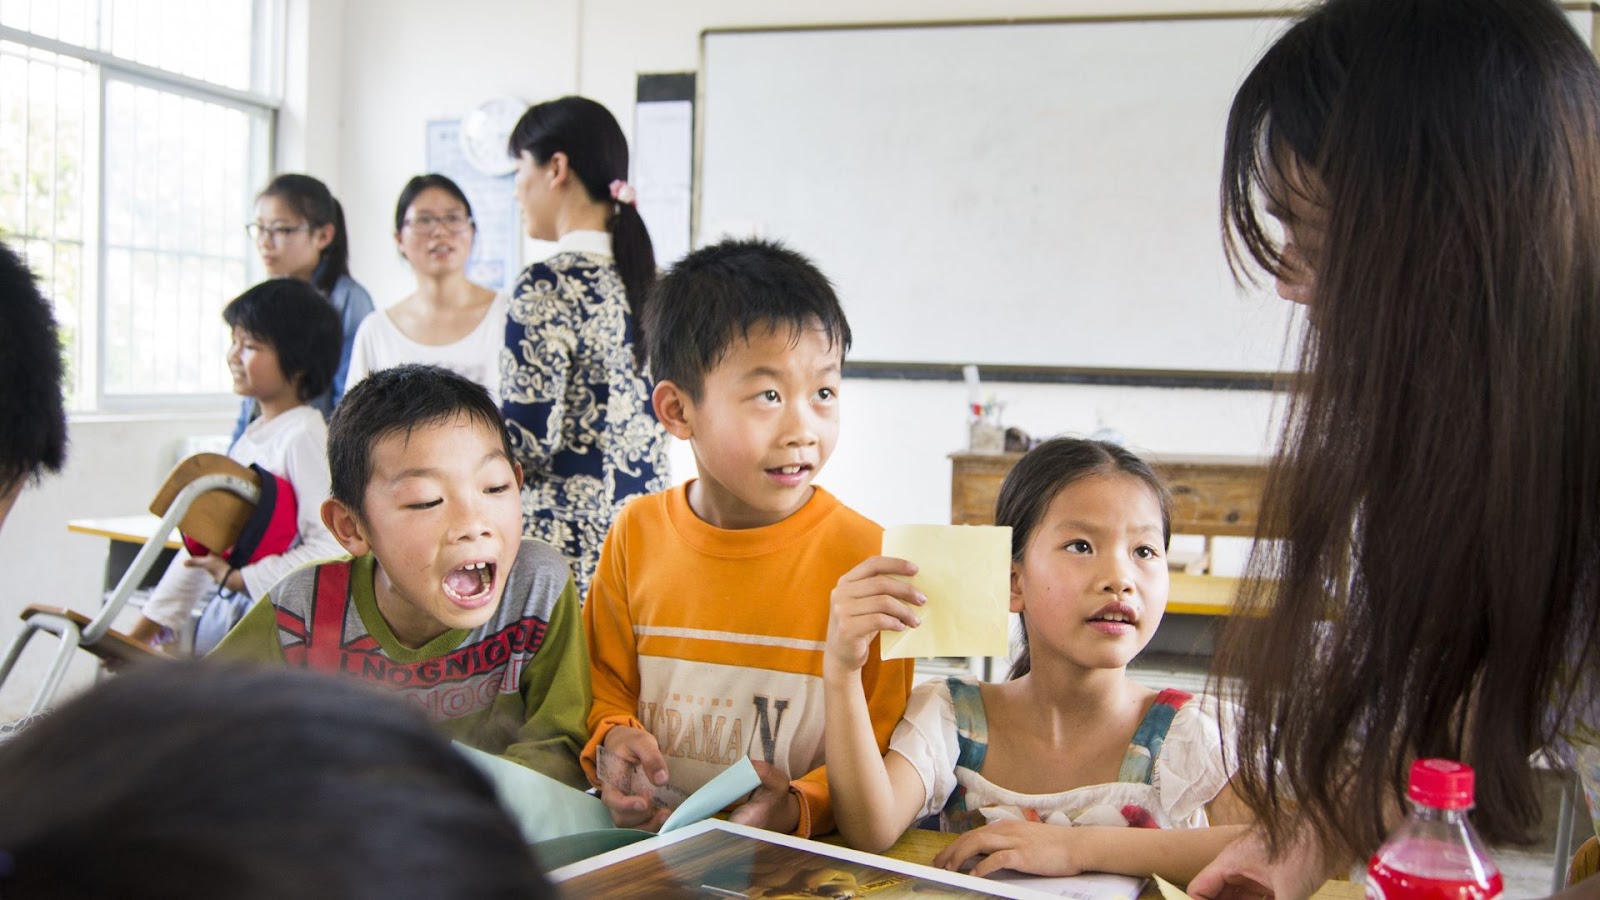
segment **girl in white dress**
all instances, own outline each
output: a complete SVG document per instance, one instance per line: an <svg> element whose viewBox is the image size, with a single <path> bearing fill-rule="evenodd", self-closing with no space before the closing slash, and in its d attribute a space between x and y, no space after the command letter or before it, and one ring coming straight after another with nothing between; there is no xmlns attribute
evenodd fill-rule
<svg viewBox="0 0 1600 900"><path fill-rule="evenodd" d="M859 678L873 635L917 626L925 597L895 575L911 575L916 567L906 560L874 556L845 575L833 593L825 663L827 699L826 758L838 829L852 846L877 852L889 847L911 824L964 833L933 861L953 870L975 861L973 875L1008 869L1051 876L1097 871L1143 876L1155 873L1184 884L1244 829L1249 817L1230 791L1233 710L1217 698L1148 689L1126 676L1126 665L1152 638L1166 606L1168 589L1166 550L1170 529L1166 492L1147 464L1122 447L1093 441L1055 438L1032 451L1008 474L998 498L996 522L1012 530L1011 609L1023 617L1022 650L1006 683L954 678L919 685L883 753L862 700Z"/></svg>
<svg viewBox="0 0 1600 900"><path fill-rule="evenodd" d="M504 339L508 301L494 292L467 279L466 268L477 232L469 201L456 183L441 174L414 176L400 193L395 212L395 238L398 249L414 270L417 286L412 294L363 321L354 339L347 384L352 387L371 372L406 363L440 365L480 384L498 401L500 352Z"/></svg>

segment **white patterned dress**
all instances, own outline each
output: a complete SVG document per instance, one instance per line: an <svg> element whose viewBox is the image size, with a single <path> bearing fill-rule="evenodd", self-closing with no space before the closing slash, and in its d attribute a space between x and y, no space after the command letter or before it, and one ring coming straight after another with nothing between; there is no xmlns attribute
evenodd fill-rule
<svg viewBox="0 0 1600 900"><path fill-rule="evenodd" d="M668 484L665 431L655 417L650 401L651 383L634 362L634 343L639 334L604 232L580 231L563 236L553 257L524 269L511 295L500 362L500 402L514 453L524 470L523 504L524 533L564 551L572 563L580 598L585 598L604 537L623 503L632 497L662 491Z"/></svg>
<svg viewBox="0 0 1600 900"><path fill-rule="evenodd" d="M903 756L917 772L926 790L917 827L950 832L964 832L995 821L1014 819L1064 826L1086 825L1172 829L1209 826L1205 805L1215 798L1231 779L1236 708L1219 698L1169 689L1161 691L1139 725L1124 755L1117 781L1046 794L1023 794L993 783L981 773L990 740L986 713L978 683L972 678L954 677L922 684L912 692L904 716L891 737L889 749Z"/></svg>

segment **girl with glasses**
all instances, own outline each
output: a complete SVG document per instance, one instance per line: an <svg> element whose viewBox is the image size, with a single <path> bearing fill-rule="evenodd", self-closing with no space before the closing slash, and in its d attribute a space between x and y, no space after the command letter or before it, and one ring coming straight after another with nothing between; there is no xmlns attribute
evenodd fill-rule
<svg viewBox="0 0 1600 900"><path fill-rule="evenodd" d="M349 245L342 207L322 181L304 174L289 173L274 177L256 198L255 221L246 226L269 277L294 278L315 285L339 316L343 332L340 360L330 387L310 402L327 419L344 392L354 337L361 322L374 310L370 295L350 274L348 262ZM255 403L247 397L233 435L236 441L256 413Z"/></svg>
<svg viewBox="0 0 1600 900"><path fill-rule="evenodd" d="M366 319L355 334L347 383L352 386L371 372L405 363L440 365L482 385L497 399L499 387L499 355L504 336L506 298L467 279L466 269L476 235L470 202L457 184L442 174L413 176L399 195L394 218L396 246L415 274L417 289L394 305Z"/></svg>

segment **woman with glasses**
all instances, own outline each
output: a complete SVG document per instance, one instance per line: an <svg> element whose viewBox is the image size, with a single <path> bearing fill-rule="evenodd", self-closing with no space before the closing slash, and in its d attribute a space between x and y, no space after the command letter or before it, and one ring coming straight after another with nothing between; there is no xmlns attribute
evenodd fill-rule
<svg viewBox="0 0 1600 900"><path fill-rule="evenodd" d="M501 402L513 449L523 469L524 532L564 551L572 563L580 597L584 596L604 537L622 504L631 497L661 490L667 485L665 433L652 411L639 318L655 276L654 252L628 178L628 148L620 127L604 106L586 98L571 96L530 107L515 126L507 148L517 161L515 189L529 237L558 243L554 256L530 265L521 275L511 297L502 358Z"/></svg>
<svg viewBox="0 0 1600 900"><path fill-rule="evenodd" d="M460 187L445 175L429 174L412 177L401 192L395 208L395 240L400 253L413 268L417 289L394 305L366 319L355 335L347 383L352 386L371 372L406 363L440 365L485 386L491 396L498 397L499 375L498 363L506 314L506 301L491 290L467 280L466 271L476 233L470 203Z"/></svg>
<svg viewBox="0 0 1600 900"><path fill-rule="evenodd" d="M344 392L353 341L357 328L374 308L369 293L350 276L348 263L349 245L342 207L322 181L308 175L291 173L276 176L256 198L256 220L245 226L270 277L287 277L314 284L340 316L343 334L340 362L329 390L310 402L327 418ZM233 436L236 440L255 414L254 400L246 399Z"/></svg>

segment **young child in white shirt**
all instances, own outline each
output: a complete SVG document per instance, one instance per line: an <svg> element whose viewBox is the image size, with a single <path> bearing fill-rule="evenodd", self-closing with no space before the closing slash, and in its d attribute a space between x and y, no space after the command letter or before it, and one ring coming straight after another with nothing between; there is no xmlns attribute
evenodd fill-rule
<svg viewBox="0 0 1600 900"><path fill-rule="evenodd" d="M825 658L827 767L839 832L851 846L880 853L913 823L962 834L932 861L951 870L972 864L976 876L1007 868L1047 876L1096 871L1142 876L1155 872L1183 884L1243 832L1251 817L1231 789L1234 709L1220 698L1147 688L1127 677L1126 665L1151 639L1165 610L1169 585L1166 556L1170 527L1166 491L1147 464L1121 446L1060 437L1031 450L1007 475L998 499L995 523L1012 527L1011 610L1023 615L1022 651L1007 681L991 684L958 677L919 686L882 755L860 696L860 673L877 632L917 627L926 598L894 575L913 575L916 566L902 559L874 556L843 576L834 592Z"/></svg>
<svg viewBox="0 0 1600 900"><path fill-rule="evenodd" d="M326 455L326 426L320 412L308 403L327 389L340 360L341 328L338 316L314 288L295 279L281 278L256 284L226 306L222 315L233 331L228 363L236 394L255 399L261 411L229 450L229 457L245 465L256 464L289 483L296 503L296 537L287 549L255 560L237 569L231 568L222 549L198 558L183 549L161 579L129 636L161 648L170 645L202 604L206 605L195 635L195 653L204 654L243 615L253 597L261 596L293 568L310 561L342 555L342 550L320 519L320 507L329 494L330 478Z"/></svg>

